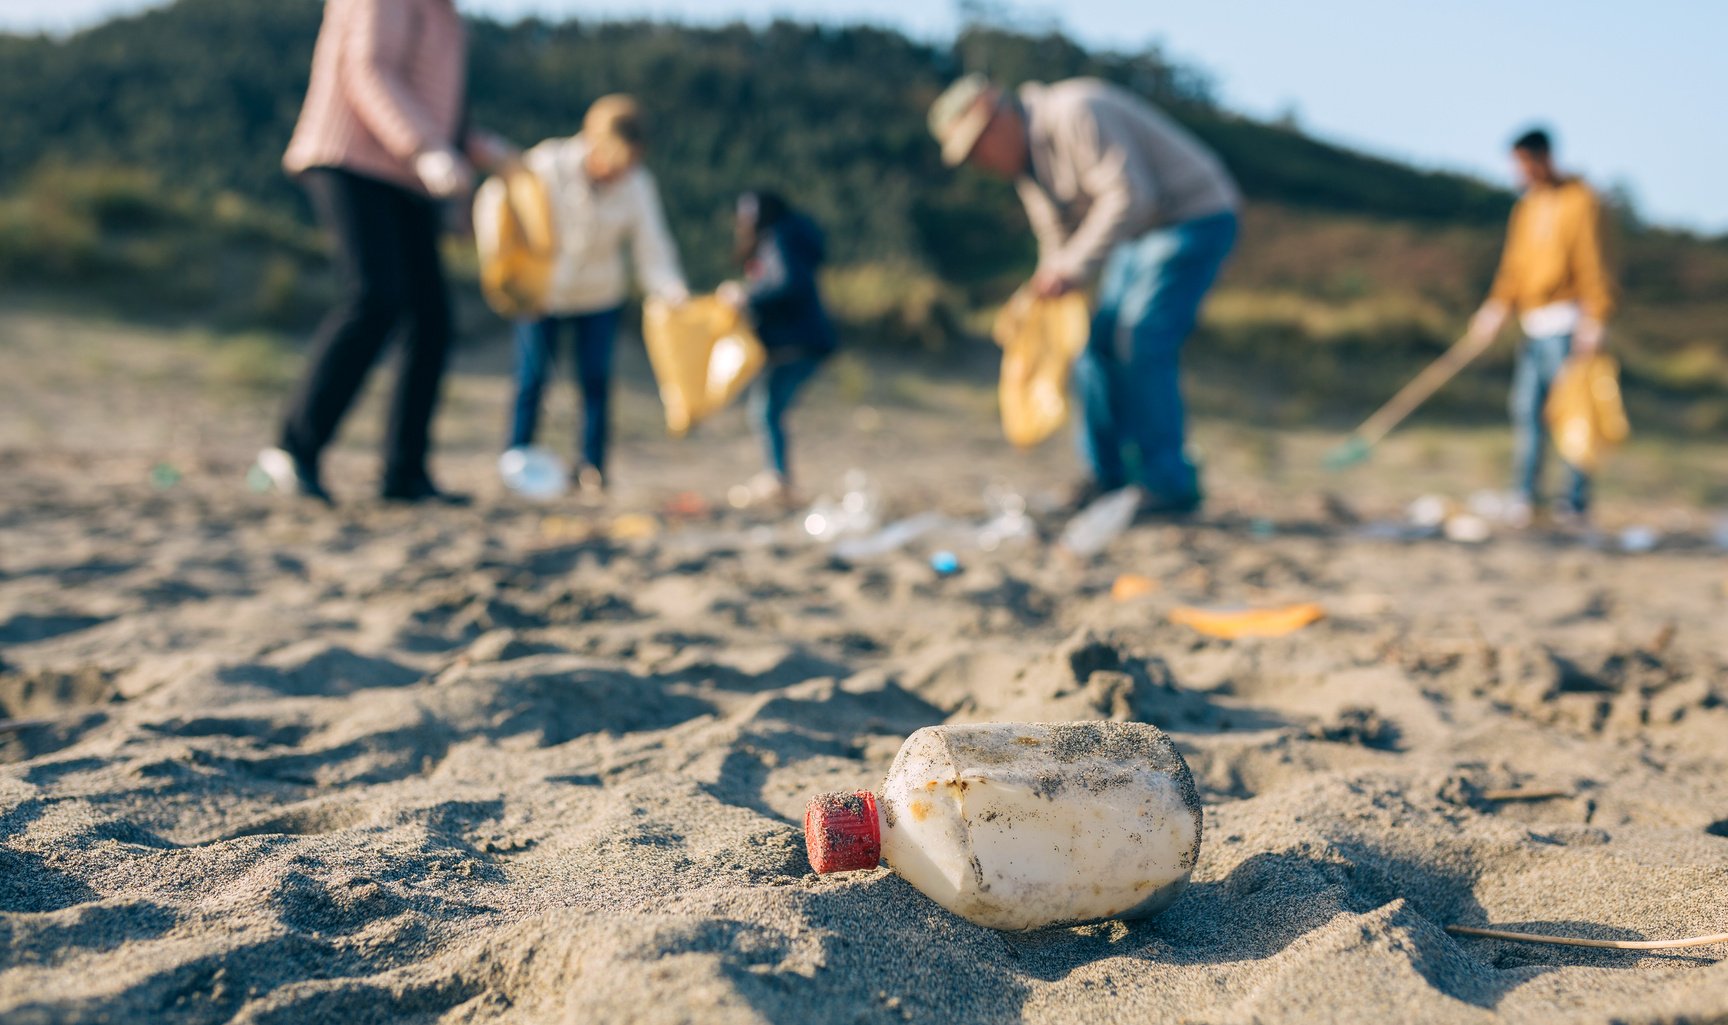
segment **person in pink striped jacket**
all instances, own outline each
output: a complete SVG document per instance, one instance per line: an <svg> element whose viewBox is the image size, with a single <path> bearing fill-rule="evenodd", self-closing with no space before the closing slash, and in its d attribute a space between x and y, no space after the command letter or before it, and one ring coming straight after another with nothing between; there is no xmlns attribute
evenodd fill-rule
<svg viewBox="0 0 1728 1025"><path fill-rule="evenodd" d="M331 502L320 475L320 458L389 339L399 333L406 345L385 431L382 496L394 501L462 501L438 488L427 469L429 438L451 335L448 295L437 248L441 203L469 190L475 165L492 168L514 157L514 150L495 137L466 127L466 30L452 0L328 0L314 54L309 88L283 164L308 192L320 221L333 239L343 298L318 328L305 371L284 412L279 445L260 454L259 463L280 492Z"/></svg>

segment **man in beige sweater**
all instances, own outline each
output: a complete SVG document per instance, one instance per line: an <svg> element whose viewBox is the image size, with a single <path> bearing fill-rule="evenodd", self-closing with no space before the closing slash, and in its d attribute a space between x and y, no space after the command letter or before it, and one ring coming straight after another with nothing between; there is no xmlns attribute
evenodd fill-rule
<svg viewBox="0 0 1728 1025"><path fill-rule="evenodd" d="M1232 179L1214 154L1162 112L1123 89L1092 79L1024 85L1009 94L976 74L955 82L930 109L930 126L950 167L966 163L1015 182L1039 246L1039 266L1026 288L1043 297L1098 284L1090 341L1075 370L1084 415L1080 444L1091 474L1075 498L1082 500L1137 483L1144 488L1143 510L1152 514L1185 514L1199 507L1202 497L1196 468L1185 453L1185 418L1178 374L1179 353L1193 328L1202 302L1235 242L1239 196Z"/></svg>
<svg viewBox="0 0 1728 1025"><path fill-rule="evenodd" d="M476 164L497 165L512 154L501 141L464 128L466 31L452 0L328 0L314 54L310 85L283 165L303 186L336 246L338 275L345 297L321 325L311 348L308 366L286 409L279 446L261 453L258 464L282 492L330 502L320 475L320 457L390 337L400 332L406 349L392 399L385 439L383 497L399 501L451 500L432 481L426 465L429 435L450 339L448 299L437 247L441 203L467 190Z"/></svg>

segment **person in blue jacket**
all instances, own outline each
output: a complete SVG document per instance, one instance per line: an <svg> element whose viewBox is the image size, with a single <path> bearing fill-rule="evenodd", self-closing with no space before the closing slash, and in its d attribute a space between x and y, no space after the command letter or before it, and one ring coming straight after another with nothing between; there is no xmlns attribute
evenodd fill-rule
<svg viewBox="0 0 1728 1025"><path fill-rule="evenodd" d="M768 469L749 485L753 499L793 502L785 417L803 387L838 346L837 334L820 296L817 273L826 256L825 236L812 219L771 191L751 191L738 198L735 220L735 256L743 270L743 279L721 286L721 297L747 313L768 353L767 366L750 390L749 407L751 419L763 442Z"/></svg>

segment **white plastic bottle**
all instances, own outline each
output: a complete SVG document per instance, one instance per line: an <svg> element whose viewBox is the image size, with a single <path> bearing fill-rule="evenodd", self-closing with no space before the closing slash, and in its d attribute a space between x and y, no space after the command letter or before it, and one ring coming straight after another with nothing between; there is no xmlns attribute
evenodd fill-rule
<svg viewBox="0 0 1728 1025"><path fill-rule="evenodd" d="M1105 919L1147 917L1165 908L1183 888L1197 860L1202 834L1202 807L1188 766L1165 733L1144 723L1083 722L1059 724L998 723L926 727L907 738L879 793L824 794L812 799L804 820L810 865L820 873L868 870L884 860L909 883L952 912L978 924L1002 930L1020 930Z"/></svg>
<svg viewBox="0 0 1728 1025"><path fill-rule="evenodd" d="M499 473L508 489L532 500L547 501L562 496L569 488L569 473L562 460L554 453L538 446L526 446L508 449L499 459Z"/></svg>

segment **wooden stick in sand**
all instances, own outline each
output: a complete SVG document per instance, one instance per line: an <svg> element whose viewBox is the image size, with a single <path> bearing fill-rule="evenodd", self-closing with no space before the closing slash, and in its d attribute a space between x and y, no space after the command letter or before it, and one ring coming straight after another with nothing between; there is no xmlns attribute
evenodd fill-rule
<svg viewBox="0 0 1728 1025"><path fill-rule="evenodd" d="M1637 941L1603 940L1536 934L1454 925L1449 925L1444 928L1447 933L1516 941L1608 949L1646 950L1678 949L1728 943L1728 932L1675 940Z"/></svg>
<svg viewBox="0 0 1728 1025"><path fill-rule="evenodd" d="M1467 333L1360 425L1343 444L1326 457L1326 465L1332 469L1342 469L1365 460L1373 447L1429 398L1492 345L1496 337Z"/></svg>

